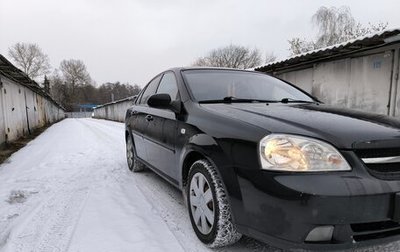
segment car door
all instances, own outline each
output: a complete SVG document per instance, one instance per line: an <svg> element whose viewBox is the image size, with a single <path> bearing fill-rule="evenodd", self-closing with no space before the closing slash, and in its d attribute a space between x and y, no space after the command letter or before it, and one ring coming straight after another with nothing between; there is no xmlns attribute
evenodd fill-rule
<svg viewBox="0 0 400 252"><path fill-rule="evenodd" d="M152 117L148 121L146 138L147 154L147 159L150 164L159 170L171 180L172 182L177 183L178 172L177 165L177 158L175 154L175 144L177 129L176 113L169 109L152 108L148 107L148 116ZM157 94L166 93L170 95L172 101L179 100L179 95L176 78L173 72L165 72L156 91Z"/></svg>
<svg viewBox="0 0 400 252"><path fill-rule="evenodd" d="M145 138L148 133L147 130L149 122L146 118L148 114L148 107L147 102L148 98L156 92L159 83L162 76L163 75L159 75L149 82L149 83L139 97L130 112L131 113L130 118L130 124L132 131L132 133L134 140L136 151L137 156L144 161L148 162L148 158L146 149L147 149Z"/></svg>

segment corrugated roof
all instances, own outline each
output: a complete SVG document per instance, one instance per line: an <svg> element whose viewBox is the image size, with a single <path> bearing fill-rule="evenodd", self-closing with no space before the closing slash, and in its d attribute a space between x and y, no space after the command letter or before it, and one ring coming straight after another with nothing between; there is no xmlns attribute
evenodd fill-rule
<svg viewBox="0 0 400 252"><path fill-rule="evenodd" d="M33 92L37 93L46 98L52 102L61 109L66 110L58 103L47 93L33 80L30 78L22 71L16 67L2 55L0 53L0 74L32 90Z"/></svg>
<svg viewBox="0 0 400 252"><path fill-rule="evenodd" d="M390 29L360 37L338 44L327 47L314 50L304 53L292 56L288 58L282 60L278 60L259 67L254 68L255 71L269 72L273 72L281 70L288 68L295 67L299 65L310 63L316 61L320 61L328 58L337 57L348 53L352 53L356 51L365 50L376 47L400 41L400 27L395 29Z"/></svg>

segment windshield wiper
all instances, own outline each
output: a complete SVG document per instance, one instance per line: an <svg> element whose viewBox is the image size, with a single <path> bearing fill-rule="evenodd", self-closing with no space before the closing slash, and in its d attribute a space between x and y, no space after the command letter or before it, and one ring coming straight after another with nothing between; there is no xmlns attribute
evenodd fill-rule
<svg viewBox="0 0 400 252"><path fill-rule="evenodd" d="M316 103L317 101L298 100L291 98L284 98L280 100L268 100L243 98L239 98L232 96L227 96L222 99L218 99L208 100L199 101L199 103L250 103L254 102L269 103Z"/></svg>
<svg viewBox="0 0 400 252"><path fill-rule="evenodd" d="M316 101L299 100L298 100L291 98L284 98L279 101L282 103L316 103Z"/></svg>
<svg viewBox="0 0 400 252"><path fill-rule="evenodd" d="M244 102L242 103L253 102L275 102L275 101L256 99L251 99L239 98L232 96L228 96L221 99L207 100L199 101L199 103L239 103Z"/></svg>

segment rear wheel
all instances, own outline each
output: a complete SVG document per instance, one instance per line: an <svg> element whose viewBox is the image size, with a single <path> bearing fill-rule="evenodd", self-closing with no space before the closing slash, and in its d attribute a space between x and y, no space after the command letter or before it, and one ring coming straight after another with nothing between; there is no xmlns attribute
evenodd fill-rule
<svg viewBox="0 0 400 252"><path fill-rule="evenodd" d="M145 169L145 165L143 164L138 160L137 159L135 151L135 147L133 143L132 137L129 135L128 134L126 141L126 154L128 166L129 169L134 172L138 172L143 170Z"/></svg>
<svg viewBox="0 0 400 252"><path fill-rule="evenodd" d="M226 193L221 180L215 169L209 161L205 160L198 160L190 167L187 189L187 200L190 218L194 230L198 238L204 243L213 248L230 245L236 242L241 238L241 234L238 233L232 221L232 216Z"/></svg>

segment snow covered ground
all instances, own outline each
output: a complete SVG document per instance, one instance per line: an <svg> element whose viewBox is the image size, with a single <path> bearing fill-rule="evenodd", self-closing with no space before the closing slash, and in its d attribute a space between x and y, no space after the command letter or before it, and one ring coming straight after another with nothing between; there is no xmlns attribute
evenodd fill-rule
<svg viewBox="0 0 400 252"><path fill-rule="evenodd" d="M180 192L150 171L135 174L128 171L125 158L124 127L122 123L91 119L67 119L54 125L11 157L6 163L0 166L0 251L14 252L31 251L166 251L211 251L198 241L193 231ZM265 244L249 238L244 238L232 247L213 251L280 251ZM400 251L400 243L393 243L388 245L361 251Z"/></svg>

